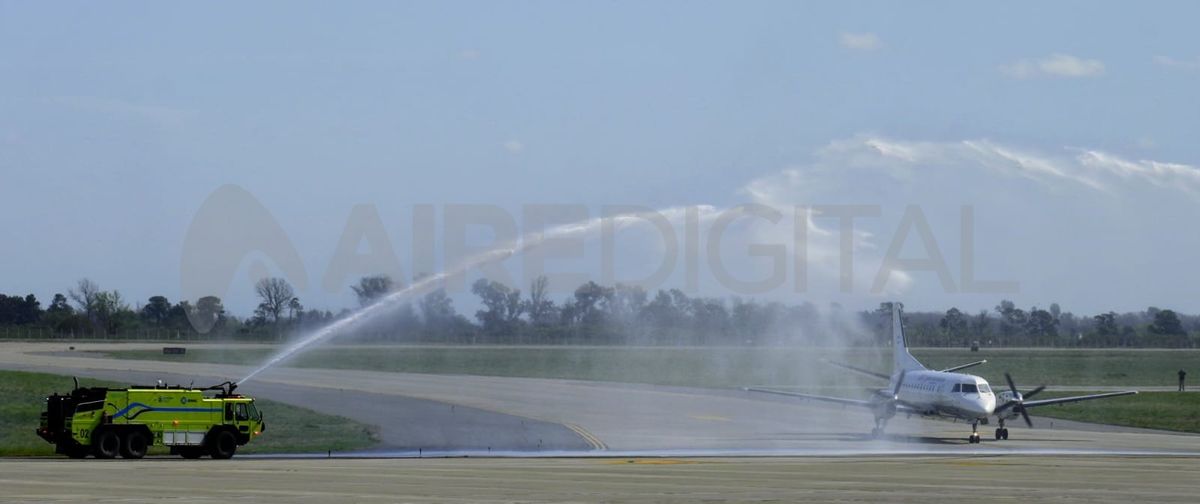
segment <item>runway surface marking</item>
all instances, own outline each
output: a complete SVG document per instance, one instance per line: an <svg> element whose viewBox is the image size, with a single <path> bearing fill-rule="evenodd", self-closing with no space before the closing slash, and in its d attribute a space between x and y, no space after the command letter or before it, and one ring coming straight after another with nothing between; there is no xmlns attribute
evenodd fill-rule
<svg viewBox="0 0 1200 504"><path fill-rule="evenodd" d="M607 450L607 446L601 440L584 428L576 424L566 423L564 425L582 437L596 450Z"/></svg>

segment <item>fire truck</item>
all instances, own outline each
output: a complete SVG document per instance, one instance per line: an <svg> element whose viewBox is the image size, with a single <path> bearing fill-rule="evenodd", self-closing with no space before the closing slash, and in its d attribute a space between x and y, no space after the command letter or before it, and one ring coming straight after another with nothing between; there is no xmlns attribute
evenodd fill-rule
<svg viewBox="0 0 1200 504"><path fill-rule="evenodd" d="M37 434L56 447L56 452L74 458L84 458L90 455L100 459L122 458L137 459L144 457L151 446L167 446L170 453L187 458L198 458L208 455L215 459L230 459L238 448L261 434L265 428L262 414L255 406L253 399L236 393L236 383L228 382L205 388L157 385L119 389L99 387L79 388L77 380L74 390L65 395L54 394L46 398L46 410L42 414Z"/></svg>

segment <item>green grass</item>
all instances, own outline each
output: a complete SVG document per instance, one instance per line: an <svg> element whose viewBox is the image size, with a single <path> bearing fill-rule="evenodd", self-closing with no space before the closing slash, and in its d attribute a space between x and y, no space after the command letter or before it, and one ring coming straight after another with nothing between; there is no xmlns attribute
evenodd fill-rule
<svg viewBox="0 0 1200 504"><path fill-rule="evenodd" d="M1039 407L1030 410L1031 415L1080 421L1185 432L1200 432L1200 393L1160 392L1146 392L1133 396L1127 396L1077 403ZM1036 399L1050 398L1076 394L1046 392L1038 395Z"/></svg>
<svg viewBox="0 0 1200 504"><path fill-rule="evenodd" d="M766 384L790 385L795 384L834 386L857 381L857 376L830 372L832 368L820 362L821 353L798 349L768 350L753 348L650 348L603 347L343 347L319 348L300 354L288 366L435 374L459 374L489 376L551 378L724 388ZM188 349L187 354L179 356L166 356L154 351L126 351L104 352L108 356L124 359L142 359L190 362L213 362L249 365L259 364L274 352L270 349ZM850 350L854 360L870 362L873 367L884 367L877 351L870 350Z"/></svg>
<svg viewBox="0 0 1200 504"><path fill-rule="evenodd" d="M266 453L348 451L370 447L378 442L372 428L345 418L321 414L313 411L263 399L256 399L256 405L264 414L269 429L259 437L239 449L239 453ZM0 404L0 456L19 456L53 455L54 448L34 433L45 405L44 397L53 392L66 393L74 385L69 377L38 373L0 371L0 396L5 398ZM124 387L128 384L87 379L80 379L81 386ZM165 454L167 449L159 447L152 450L150 454Z"/></svg>
<svg viewBox="0 0 1200 504"><path fill-rule="evenodd" d="M889 370L890 350L862 349L753 348L499 347L358 347L315 348L296 357L289 366L438 374L558 378L709 387L738 387L748 385L802 385L821 388L875 384L821 363L818 359L825 357L879 370ZM980 375L997 385L1004 384L1003 372L1010 371L1019 385L1027 389L1040 384L1119 387L1154 386L1174 386L1178 369L1191 369L1200 381L1200 350L985 349L977 354L963 349L916 349L912 352L933 370L987 358L990 363L965 371ZM165 356L155 351L126 351L106 352L112 358L143 359L254 365L268 358L273 349L227 349L190 349L184 356Z"/></svg>

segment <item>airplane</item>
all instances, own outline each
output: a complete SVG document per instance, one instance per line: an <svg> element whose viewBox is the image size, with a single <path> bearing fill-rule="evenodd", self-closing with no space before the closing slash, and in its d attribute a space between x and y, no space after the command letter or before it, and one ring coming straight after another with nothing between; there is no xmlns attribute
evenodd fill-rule
<svg viewBox="0 0 1200 504"><path fill-rule="evenodd" d="M1029 427L1033 427L1028 410L1036 407L1137 394L1135 390L1039 400L1028 400L1045 389L1044 385L1023 393L1019 392L1011 376L1005 372L1008 390L995 393L984 378L956 371L987 363L983 360L940 370L928 369L909 353L901 319L900 303L892 303L893 374L889 375L840 363L824 361L829 364L864 375L889 381L889 388L875 391L870 399L864 400L800 393L760 388L746 388L747 391L774 394L865 408L874 413L876 426L872 431L872 437L881 437L889 419L899 413L924 417L962 420L972 422L972 432L968 439L971 444L980 443L979 423L988 424L989 416L998 418L995 440L1006 440L1010 437L1005 422L1021 416Z"/></svg>

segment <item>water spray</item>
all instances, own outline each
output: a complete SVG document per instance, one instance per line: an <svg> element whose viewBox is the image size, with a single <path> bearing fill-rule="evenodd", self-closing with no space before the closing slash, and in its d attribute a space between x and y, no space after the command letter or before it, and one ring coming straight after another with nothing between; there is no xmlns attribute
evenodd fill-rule
<svg viewBox="0 0 1200 504"><path fill-rule="evenodd" d="M519 238L468 258L455 267L413 282L409 286L388 294L377 301L304 337L277 353L236 383L244 384L265 370L292 357L315 344L387 312L416 295L427 293L449 278L463 274L474 268L501 261L540 245L551 239L587 234L595 231L607 222L611 223L614 230L641 222L647 222L649 217L660 216L672 222L686 215L689 208L698 208L697 217L716 215L715 207L704 205L696 207L673 207L658 211L632 212L612 216L596 217L555 227L545 231L529 233Z"/></svg>

